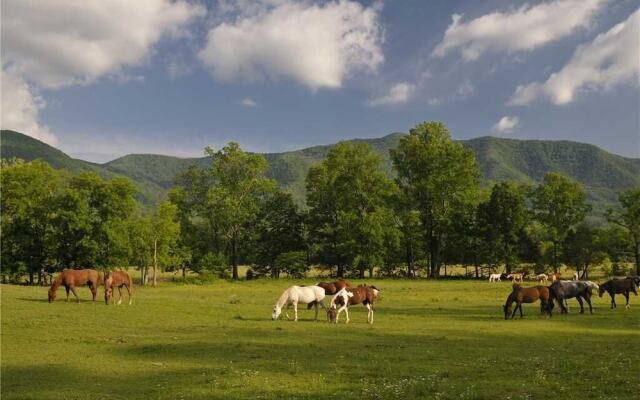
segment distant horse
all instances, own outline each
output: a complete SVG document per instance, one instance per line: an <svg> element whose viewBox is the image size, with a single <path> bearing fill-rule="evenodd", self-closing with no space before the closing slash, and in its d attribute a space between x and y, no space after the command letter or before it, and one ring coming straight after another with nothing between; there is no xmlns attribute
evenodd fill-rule
<svg viewBox="0 0 640 400"><path fill-rule="evenodd" d="M515 283L522 283L524 275L521 273L514 273L507 275L507 278L512 280Z"/></svg>
<svg viewBox="0 0 640 400"><path fill-rule="evenodd" d="M573 277L572 275L572 279L573 281L577 281L579 280L579 276L578 272L574 272Z"/></svg>
<svg viewBox="0 0 640 400"><path fill-rule="evenodd" d="M560 280L561 276L562 275L558 272L554 272L550 274L550 275L552 282L555 282Z"/></svg>
<svg viewBox="0 0 640 400"><path fill-rule="evenodd" d="M490 274L489 278L489 282L494 282L501 281L502 274Z"/></svg>
<svg viewBox="0 0 640 400"><path fill-rule="evenodd" d="M584 313L583 299L589 306L591 315L593 312L591 301L591 286L585 282L581 281L556 281L549 287L550 293L549 304L550 316L554 298L558 303L562 313L567 313L568 310L565 304L566 299L576 298L580 306L580 314Z"/></svg>
<svg viewBox="0 0 640 400"><path fill-rule="evenodd" d="M373 303L378 297L380 291L374 286L360 285L355 288L345 288L341 290L332 298L329 309L327 311L330 322L338 323L339 314L343 311L345 311L346 317L346 323L349 323L348 306L353 305L362 304L368 309L367 320L368 323L373 323ZM340 308L336 308L339 304Z"/></svg>
<svg viewBox="0 0 640 400"><path fill-rule="evenodd" d="M287 311L290 305L293 305L294 311L294 321L298 321L298 312L297 307L298 303L306 304L313 303L315 306L315 316L314 320L317 320L319 303L326 311L326 306L323 301L325 297L325 291L322 287L316 286L291 286L281 294L273 308L272 313L272 319L274 320L278 319L282 312L283 306L285 309L285 315L288 320L289 316Z"/></svg>
<svg viewBox="0 0 640 400"><path fill-rule="evenodd" d="M54 301L56 297L58 287L62 285L66 288L66 301L69 302L69 292L71 290L76 298L76 303L80 302L76 287L84 285L88 285L92 295L93 301L95 302L97 293L97 289L102 279L103 274L91 269L74 270L72 269L64 269L53 282L48 292L48 300L50 303Z"/></svg>
<svg viewBox="0 0 640 400"><path fill-rule="evenodd" d="M533 303L540 300L541 314L546 312L550 314L549 303L549 289L545 286L539 285L539 286L523 288L520 284L514 284L512 292L508 296L503 308L505 319L511 318L515 318L516 311L520 310L520 317L523 318L522 303ZM512 306L515 301L516 307L512 311Z"/></svg>
<svg viewBox="0 0 640 400"><path fill-rule="evenodd" d="M637 296L638 295L637 290L636 284L634 279L616 279L614 278L600 285L599 290L599 297L603 297L605 291L610 295L611 299L611 309L616 308L617 306L615 300L615 294L623 294L626 300L626 304L625 308L630 308L629 301L629 293L632 292Z"/></svg>
<svg viewBox="0 0 640 400"><path fill-rule="evenodd" d="M132 305L133 285L132 280L128 273L124 271L111 271L106 274L104 278L105 296L105 302L108 306L109 299L113 297L113 302L115 303L114 287L117 287L119 292L119 299L117 303L119 306L122 302L122 286L126 287L129 297L129 305Z"/></svg>
<svg viewBox="0 0 640 400"><path fill-rule="evenodd" d="M546 273L543 273L536 275L535 280L541 283L545 283L545 285L548 281L548 275L544 274Z"/></svg>

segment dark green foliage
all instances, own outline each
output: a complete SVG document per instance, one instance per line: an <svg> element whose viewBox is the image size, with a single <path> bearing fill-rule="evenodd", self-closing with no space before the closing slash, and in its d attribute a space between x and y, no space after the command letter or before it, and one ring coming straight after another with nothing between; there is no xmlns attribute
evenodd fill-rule
<svg viewBox="0 0 640 400"><path fill-rule="evenodd" d="M619 194L619 200L622 211L618 212L610 209L607 213L607 219L626 230L629 239L631 251L635 260L636 268L636 274L640 276L640 187L635 187Z"/></svg>

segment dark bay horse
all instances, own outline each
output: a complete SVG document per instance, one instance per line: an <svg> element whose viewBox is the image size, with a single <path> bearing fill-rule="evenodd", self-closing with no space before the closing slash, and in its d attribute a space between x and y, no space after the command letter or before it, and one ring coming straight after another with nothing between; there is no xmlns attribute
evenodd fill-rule
<svg viewBox="0 0 640 400"><path fill-rule="evenodd" d="M71 290L76 298L78 304L80 301L77 292L76 286L88 285L91 291L93 300L95 302L97 293L97 289L102 279L103 274L94 270L90 269L75 270L71 269L64 269L53 282L48 292L48 300L50 303L55 300L58 287L62 285L66 288L66 301L69 302L69 291Z"/></svg>
<svg viewBox="0 0 640 400"><path fill-rule="evenodd" d="M115 303L114 287L117 287L119 292L119 299L117 303L118 305L122 303L122 286L126 287L129 297L129 305L132 305L133 285L132 280L128 273L124 271L111 271L106 274L104 278L105 296L105 302L108 306L109 299L113 296L113 302Z"/></svg>
<svg viewBox="0 0 640 400"><path fill-rule="evenodd" d="M582 281L554 281L549 288L550 293L549 304L549 310L550 316L553 306L553 300L557 301L561 309L561 313L568 313L568 309L565 305L566 299L576 298L580 306L580 314L584 313L583 299L589 306L591 315L593 314L593 310L591 302L591 286L589 283Z"/></svg>
<svg viewBox="0 0 640 400"><path fill-rule="evenodd" d="M599 286L599 297L602 297L605 291L610 295L611 299L611 309L616 308L617 306L615 300L615 294L623 294L626 300L626 304L625 308L629 308L629 293L632 292L637 296L638 295L637 291L636 282L634 278L618 279L614 278L604 283Z"/></svg>
<svg viewBox="0 0 640 400"><path fill-rule="evenodd" d="M511 318L515 318L516 311L520 310L520 317L523 318L522 303L534 303L540 299L540 303L541 313L546 313L550 314L550 309L548 309L549 303L549 289L545 286L540 285L532 287L525 288L518 284L514 284L512 292L508 296L503 308L505 319ZM515 301L516 307L512 311L512 306Z"/></svg>

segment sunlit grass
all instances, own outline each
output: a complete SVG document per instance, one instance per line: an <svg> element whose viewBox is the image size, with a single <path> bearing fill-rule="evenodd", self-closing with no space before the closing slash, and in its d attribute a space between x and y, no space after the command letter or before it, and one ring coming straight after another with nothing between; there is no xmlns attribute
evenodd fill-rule
<svg viewBox="0 0 640 400"><path fill-rule="evenodd" d="M105 306L103 302L91 304L88 288L81 289L82 304L65 304L62 289L55 304L46 303L46 288L2 285L2 399L110 399L159 398L163 399L258 398L340 398L368 399L447 398L525 399L532 398L635 398L640 391L640 298L632 296L632 310L608 310L608 298L594 299L596 314L577 315L577 302L570 301L570 315L555 315L550 321L540 315L538 305L524 305L524 320L504 321L501 307L510 289L510 283L489 284L483 281L430 281L372 280L382 291L382 298L375 308L375 325L366 325L366 310L359 306L351 309L351 324L330 325L325 322L312 322L313 312L301 308L299 322L269 320L271 308L277 296L294 281L263 280L246 282L219 282L205 286L165 284L158 288L137 288L133 306Z"/></svg>

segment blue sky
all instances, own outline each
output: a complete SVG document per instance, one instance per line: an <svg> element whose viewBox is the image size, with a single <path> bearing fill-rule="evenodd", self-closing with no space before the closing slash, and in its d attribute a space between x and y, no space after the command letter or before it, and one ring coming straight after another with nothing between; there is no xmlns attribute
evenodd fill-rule
<svg viewBox="0 0 640 400"><path fill-rule="evenodd" d="M457 140L487 135L524 139L565 139L591 143L625 156L640 157L640 14L637 1L569 0L534 3L495 1L354 1L228 0L216 2L152 0L65 3L61 1L6 0L2 12L2 129L15 129L49 142L76 157L102 162L130 153L157 153L199 157L207 144L217 148L234 139L248 150L265 152L284 151L356 137L378 137L397 131L405 132L422 120L443 120Z"/></svg>

